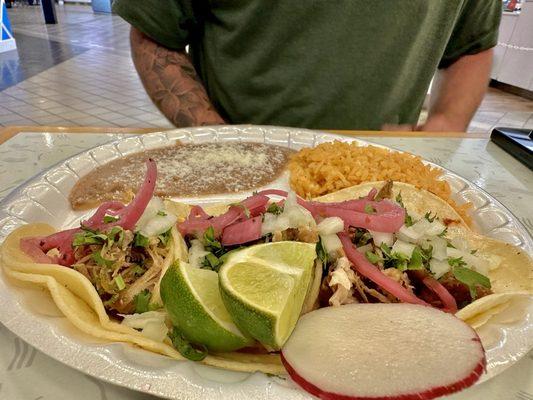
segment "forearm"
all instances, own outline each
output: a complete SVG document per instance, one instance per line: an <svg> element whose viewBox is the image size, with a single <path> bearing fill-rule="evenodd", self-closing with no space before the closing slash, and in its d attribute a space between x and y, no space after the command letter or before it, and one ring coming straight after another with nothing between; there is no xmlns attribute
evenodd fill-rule
<svg viewBox="0 0 533 400"><path fill-rule="evenodd" d="M465 131L484 96L487 89L492 61L493 51L490 49L477 54L464 56L446 69L437 71L432 90L429 114L427 123L422 126L422 130L436 130Z"/></svg>
<svg viewBox="0 0 533 400"><path fill-rule="evenodd" d="M159 45L132 26L130 38L133 61L145 89L154 103L165 116L175 125L179 127L204 125L225 124L223 120L213 106L188 56L185 52L174 51Z"/></svg>

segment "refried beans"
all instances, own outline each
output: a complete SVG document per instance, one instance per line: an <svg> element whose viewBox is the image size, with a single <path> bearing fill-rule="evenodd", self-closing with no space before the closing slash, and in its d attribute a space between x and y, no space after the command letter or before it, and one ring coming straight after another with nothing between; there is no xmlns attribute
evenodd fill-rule
<svg viewBox="0 0 533 400"><path fill-rule="evenodd" d="M148 150L119 158L97 168L81 178L74 186L69 196L70 204L74 210L81 210L95 207L105 201L115 200L129 202L142 182L145 174L145 161L152 157L157 163L158 175L155 195L163 197L179 196L186 197L219 193L232 193L245 191L260 187L276 179L284 170L293 151L283 147L258 143L236 142L232 143L178 144L171 146Z"/></svg>

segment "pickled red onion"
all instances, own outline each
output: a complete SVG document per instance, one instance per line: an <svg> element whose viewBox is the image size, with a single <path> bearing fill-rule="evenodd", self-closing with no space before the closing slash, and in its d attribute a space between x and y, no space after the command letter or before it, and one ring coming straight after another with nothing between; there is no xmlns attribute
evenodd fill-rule
<svg viewBox="0 0 533 400"><path fill-rule="evenodd" d="M82 226L88 227L94 229L98 227L103 225L104 216L108 214L113 215L117 214L117 212L121 210L126 206L122 202L116 201L108 201L110 202L105 202L99 206L97 210L92 217L87 220L82 222Z"/></svg>
<svg viewBox="0 0 533 400"><path fill-rule="evenodd" d="M147 172L144 181L135 197L129 205L125 207L122 203L114 201L102 204L91 218L84 222L90 229L98 229L119 226L127 230L132 230L142 214L153 195L157 174L157 168L154 160L150 159L147 162ZM47 262L56 262L65 266L70 266L75 262L74 251L72 247L73 235L83 230L80 228L73 228L40 238L27 238L21 239L20 244L22 250L38 263ZM106 213L111 213L119 218L117 221L107 224L102 221ZM57 249L59 252L59 258L53 259L45 254L52 249Z"/></svg>
<svg viewBox="0 0 533 400"><path fill-rule="evenodd" d="M235 223L224 228L221 241L223 246L228 246L241 244L250 242L261 238L261 234L262 216L257 216L241 222Z"/></svg>
<svg viewBox="0 0 533 400"><path fill-rule="evenodd" d="M426 275L422 280L423 284L437 295L441 301L443 305L443 311L454 313L458 311L456 300L451 294L440 282L430 275Z"/></svg>
<svg viewBox="0 0 533 400"><path fill-rule="evenodd" d="M352 266L358 273L367 278L383 289L403 302L428 306L430 305L419 298L414 294L409 291L399 283L384 274L375 266L369 262L363 254L357 251L346 233L339 233L338 235L343 245L343 248L347 257L352 264Z"/></svg>
<svg viewBox="0 0 533 400"><path fill-rule="evenodd" d="M227 212L219 216L206 219L192 218L190 214L188 219L178 225L178 229L182 235L201 235L207 228L212 227L216 236L222 235L223 229L239 220L247 220L246 210L250 211L250 216L254 217L259 215L264 211L269 199L266 196L258 194L247 198L240 203L232 206L230 208Z"/></svg>

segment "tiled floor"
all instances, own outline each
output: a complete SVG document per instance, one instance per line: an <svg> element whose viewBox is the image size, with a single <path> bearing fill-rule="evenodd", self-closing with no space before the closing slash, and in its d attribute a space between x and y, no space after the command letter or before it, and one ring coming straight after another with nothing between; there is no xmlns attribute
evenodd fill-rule
<svg viewBox="0 0 533 400"><path fill-rule="evenodd" d="M9 13L18 43L18 52L0 54L0 125L64 125L154 127L168 128L172 126L154 106L144 91L130 58L128 33L130 27L117 16L93 13L91 7L78 5L56 6L60 24L45 26L40 7L21 6L10 9ZM533 102L495 89L490 89L468 130L474 132L488 132L495 126L505 126L533 128Z"/></svg>

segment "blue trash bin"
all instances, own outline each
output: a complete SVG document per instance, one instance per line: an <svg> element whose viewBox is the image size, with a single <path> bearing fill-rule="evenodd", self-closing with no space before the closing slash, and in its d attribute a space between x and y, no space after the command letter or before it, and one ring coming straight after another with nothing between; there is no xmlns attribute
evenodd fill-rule
<svg viewBox="0 0 533 400"><path fill-rule="evenodd" d="M111 13L111 10L112 0L92 0L91 6L92 5L93 12L106 13Z"/></svg>

